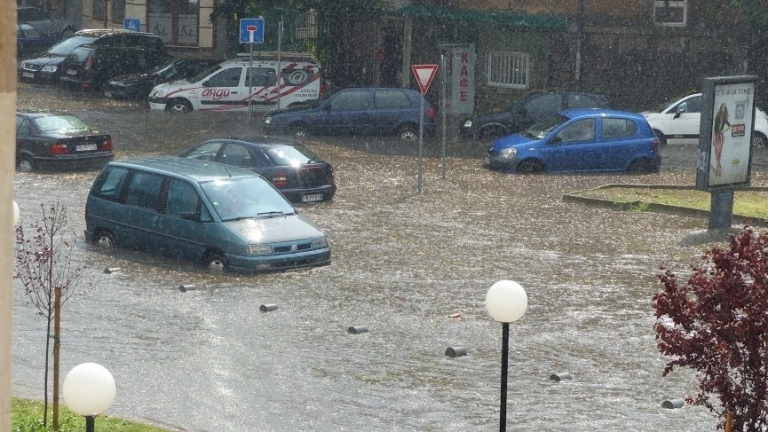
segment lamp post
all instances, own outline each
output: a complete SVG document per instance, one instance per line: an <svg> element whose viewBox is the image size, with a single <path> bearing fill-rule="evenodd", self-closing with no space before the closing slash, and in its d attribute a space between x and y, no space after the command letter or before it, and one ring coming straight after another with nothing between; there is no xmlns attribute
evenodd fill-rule
<svg viewBox="0 0 768 432"><path fill-rule="evenodd" d="M83 363L73 368L67 375L63 384L63 396L68 407L73 411L85 417L86 423L86 432L94 432L94 418L105 411L113 402L116 390L114 378L106 368L96 363Z"/></svg>
<svg viewBox="0 0 768 432"><path fill-rule="evenodd" d="M508 280L497 281L487 292L486 301L486 307L489 314L494 320L503 324L502 347L501 382L500 409L500 432L506 432L507 383L508 357L509 335L509 323L519 320L524 314L526 310L528 300L526 292L518 283Z"/></svg>

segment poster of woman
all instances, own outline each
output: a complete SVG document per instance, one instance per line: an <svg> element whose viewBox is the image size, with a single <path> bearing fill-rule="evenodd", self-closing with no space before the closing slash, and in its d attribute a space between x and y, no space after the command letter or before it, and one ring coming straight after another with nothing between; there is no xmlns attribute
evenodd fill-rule
<svg viewBox="0 0 768 432"><path fill-rule="evenodd" d="M749 173L750 141L750 133L752 129L754 88L754 83L733 83L715 85L714 112L712 124L712 138L710 153L709 176L709 186L715 186L727 185L747 182Z"/></svg>

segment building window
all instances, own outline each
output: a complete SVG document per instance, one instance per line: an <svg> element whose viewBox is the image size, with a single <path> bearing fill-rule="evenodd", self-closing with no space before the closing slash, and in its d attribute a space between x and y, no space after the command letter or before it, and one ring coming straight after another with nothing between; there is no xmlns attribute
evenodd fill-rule
<svg viewBox="0 0 768 432"><path fill-rule="evenodd" d="M125 0L110 0L112 8L112 12L111 19L113 23L122 24L124 23L125 15Z"/></svg>
<svg viewBox="0 0 768 432"><path fill-rule="evenodd" d="M105 19L104 12L105 14L105 3L109 3L108 7L111 8L111 13L109 17L111 22L122 25L125 17L125 0L93 0L93 19L101 21Z"/></svg>
<svg viewBox="0 0 768 432"><path fill-rule="evenodd" d="M93 15L92 15L94 20L99 20L103 21L105 18L105 0L94 0L93 3Z"/></svg>
<svg viewBox="0 0 768 432"><path fill-rule="evenodd" d="M298 14L295 19L295 24L294 37L297 39L317 39L317 12L311 9L310 12Z"/></svg>
<svg viewBox="0 0 768 432"><path fill-rule="evenodd" d="M530 62L528 54L516 52L502 52L491 52L488 54L486 72L488 86L525 89L529 87L529 70Z"/></svg>
<svg viewBox="0 0 768 432"><path fill-rule="evenodd" d="M687 18L687 0L680 0L676 1L666 0L655 0L654 4L653 17L654 23L659 26L676 27L682 27L686 26Z"/></svg>

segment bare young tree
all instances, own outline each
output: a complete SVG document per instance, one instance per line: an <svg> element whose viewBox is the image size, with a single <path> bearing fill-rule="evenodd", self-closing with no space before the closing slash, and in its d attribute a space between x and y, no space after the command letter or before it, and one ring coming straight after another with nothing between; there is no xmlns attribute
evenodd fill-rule
<svg viewBox="0 0 768 432"><path fill-rule="evenodd" d="M49 341L54 340L53 354L54 372L53 406L53 429L58 430L59 345L60 339L60 307L72 295L72 289L82 276L82 267L72 265L72 254L75 243L75 234L67 231L67 207L57 202L49 205L41 204L42 219L31 224L27 232L20 223L16 228L15 255L16 259L15 278L21 281L25 288L25 293L38 312L46 321L45 365L44 378L44 399L43 424L47 425L49 363L51 346ZM50 331L53 324L53 333Z"/></svg>
<svg viewBox="0 0 768 432"><path fill-rule="evenodd" d="M768 368L765 363L768 356L768 252L768 233L757 234L747 225L739 235L732 235L728 247L714 246L703 254L699 265L691 265L692 274L685 281L681 280L667 267L658 275L665 289L653 297L658 320L655 327L658 350L674 359L666 364L664 376L677 367L691 368L696 371L701 391L687 402L705 406L721 420L717 429L732 427L733 431L752 432L765 431L768 424Z"/></svg>

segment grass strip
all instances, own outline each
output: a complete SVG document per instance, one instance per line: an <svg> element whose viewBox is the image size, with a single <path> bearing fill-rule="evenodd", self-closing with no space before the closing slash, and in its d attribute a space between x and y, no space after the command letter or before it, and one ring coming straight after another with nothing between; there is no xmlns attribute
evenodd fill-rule
<svg viewBox="0 0 768 432"><path fill-rule="evenodd" d="M711 203L711 193L690 188L643 187L607 186L579 192L580 196L610 201L616 203L624 203L641 202L658 204L709 211ZM733 214L759 219L768 219L768 190L756 189L747 189L734 191L734 203Z"/></svg>
<svg viewBox="0 0 768 432"><path fill-rule="evenodd" d="M49 403L47 427L43 427L43 402L13 397L11 403L11 432L52 432L52 407ZM169 432L170 430L108 416L101 415L96 417L94 425L96 430L115 432ZM85 418L73 412L64 406L60 406L59 417L59 432L81 432L85 430Z"/></svg>

